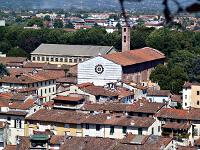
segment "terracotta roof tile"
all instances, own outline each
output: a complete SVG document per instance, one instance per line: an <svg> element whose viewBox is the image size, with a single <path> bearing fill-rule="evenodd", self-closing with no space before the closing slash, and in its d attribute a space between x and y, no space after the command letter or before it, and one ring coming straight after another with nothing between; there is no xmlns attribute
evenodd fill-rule
<svg viewBox="0 0 200 150"><path fill-rule="evenodd" d="M16 150L16 145L6 145L6 147L2 150Z"/></svg>
<svg viewBox="0 0 200 150"><path fill-rule="evenodd" d="M158 112L159 110L165 106L165 104L163 103L150 102L146 100L140 100L136 102L131 105L128 105L126 109L127 112L134 112L149 113L154 114Z"/></svg>
<svg viewBox="0 0 200 150"><path fill-rule="evenodd" d="M116 97L119 95L117 92L109 89L107 89L101 86L89 85L85 85L84 88L81 84L81 88L80 87L80 85L78 86L81 90L85 91L85 92L90 94L92 95L99 96Z"/></svg>
<svg viewBox="0 0 200 150"><path fill-rule="evenodd" d="M188 119L189 112L186 110L179 109L167 108L163 108L158 112L157 117L163 118L167 118L182 119Z"/></svg>
<svg viewBox="0 0 200 150"><path fill-rule="evenodd" d="M186 130L190 128L191 126L191 124L187 123L182 123L172 122L169 122L165 123L162 127L162 128L175 129L185 129Z"/></svg>
<svg viewBox="0 0 200 150"><path fill-rule="evenodd" d="M30 148L30 141L29 137L24 136L20 136L19 139L20 139L20 143L16 146L16 150L29 150Z"/></svg>
<svg viewBox="0 0 200 150"><path fill-rule="evenodd" d="M122 115L116 114L118 115L102 114L98 114L94 115L91 115L86 118L83 122L84 123L92 124L96 124L113 125L128 126L139 127L148 127L152 125L155 121L155 119L146 117L129 117Z"/></svg>
<svg viewBox="0 0 200 150"><path fill-rule="evenodd" d="M75 96L77 97L73 96L65 96L59 95L53 98L54 102L55 101L57 100L62 101L76 101L74 102L80 101L84 99L82 96Z"/></svg>
<svg viewBox="0 0 200 150"><path fill-rule="evenodd" d="M112 150L117 144L117 140L107 138L103 138L87 137L70 137L66 139L64 144L62 146L61 144L60 150L108 150L108 149Z"/></svg>
<svg viewBox="0 0 200 150"><path fill-rule="evenodd" d="M31 99L29 99L24 102L18 102L20 101L13 102L10 106L9 104L9 108L14 109L27 110L35 105L35 100Z"/></svg>
<svg viewBox="0 0 200 150"><path fill-rule="evenodd" d="M41 121L45 122L49 122L66 123L72 123L79 124L86 118L87 114L79 113L73 111L59 110L50 110L43 109L39 110L33 114L27 117L26 116L26 120Z"/></svg>
<svg viewBox="0 0 200 150"><path fill-rule="evenodd" d="M182 103L182 95L172 95L171 97L171 101L175 102Z"/></svg>
<svg viewBox="0 0 200 150"><path fill-rule="evenodd" d="M64 141L64 136L58 135L53 135L50 140L50 144L55 145L60 145L62 141L63 143Z"/></svg>
<svg viewBox="0 0 200 150"><path fill-rule="evenodd" d="M149 61L157 60L161 59L165 59L165 57L163 53L159 52L159 51L152 48L147 47L139 49L123 52L114 53L105 55L103 57L120 65L125 66L133 65Z"/></svg>
<svg viewBox="0 0 200 150"><path fill-rule="evenodd" d="M87 103L81 108L82 110L93 111L101 111L101 112L105 110L105 111L122 112L130 112L147 113L154 114L158 112L159 110L165 106L166 105L162 103L150 102L146 100L140 100L136 102L135 102L132 104L114 103L105 103L101 104L95 103Z"/></svg>
<svg viewBox="0 0 200 150"><path fill-rule="evenodd" d="M147 92L147 96L170 96L170 90L148 90Z"/></svg>

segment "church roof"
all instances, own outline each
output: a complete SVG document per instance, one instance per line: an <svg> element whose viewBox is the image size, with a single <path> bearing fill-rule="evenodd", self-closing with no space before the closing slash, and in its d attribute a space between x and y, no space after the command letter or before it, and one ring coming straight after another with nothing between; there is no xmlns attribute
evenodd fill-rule
<svg viewBox="0 0 200 150"><path fill-rule="evenodd" d="M133 50L122 52L108 54L103 56L105 58L109 60L122 66L126 66L133 65L150 61L162 59L165 59L165 55L161 52L155 49L148 47L144 47L144 48Z"/></svg>
<svg viewBox="0 0 200 150"><path fill-rule="evenodd" d="M54 44L41 44L38 48L31 53L32 55L36 54L37 55L56 55L61 56L59 55L72 56L78 56L93 57L98 56L100 54L104 55L109 53L110 51L114 49L114 47L112 46L101 46L83 45L72 45Z"/></svg>

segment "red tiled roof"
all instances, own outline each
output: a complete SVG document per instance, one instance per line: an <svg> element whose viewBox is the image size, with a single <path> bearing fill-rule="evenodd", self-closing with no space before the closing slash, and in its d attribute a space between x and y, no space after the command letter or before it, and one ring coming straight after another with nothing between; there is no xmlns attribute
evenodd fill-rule
<svg viewBox="0 0 200 150"><path fill-rule="evenodd" d="M24 102L19 102L17 101L12 103L9 107L12 109L16 109L27 110L35 105L35 100L31 99L29 99Z"/></svg>
<svg viewBox="0 0 200 150"><path fill-rule="evenodd" d="M62 141L63 143L64 141L64 136L58 135L53 135L50 140L50 144L55 145L60 145Z"/></svg>
<svg viewBox="0 0 200 150"><path fill-rule="evenodd" d="M41 71L40 71L36 73L29 73L17 75L12 75L12 74L9 76L5 76L1 79L0 80L1 83L17 83L26 84L39 82L44 81L55 79L59 76L54 73L58 73L59 75L59 72L42 71Z"/></svg>
<svg viewBox="0 0 200 150"><path fill-rule="evenodd" d="M130 112L147 113L154 114L160 110L166 104L160 103L150 102L143 100L145 101L140 101L142 100L135 102L132 104L113 103L105 103L101 104L95 103L87 103L81 108L82 110L95 111L104 111L102 110L117 112Z"/></svg>
<svg viewBox="0 0 200 150"><path fill-rule="evenodd" d="M75 96L77 97L71 96L65 96L60 95L56 96L54 99L53 97L54 102L55 100L64 101L80 101L84 99L82 96Z"/></svg>
<svg viewBox="0 0 200 150"><path fill-rule="evenodd" d="M175 102L182 103L182 95L172 95L171 97L171 101Z"/></svg>
<svg viewBox="0 0 200 150"><path fill-rule="evenodd" d="M157 117L163 118L167 118L182 119L188 119L189 112L186 110L179 109L169 108L163 108L158 112Z"/></svg>
<svg viewBox="0 0 200 150"><path fill-rule="evenodd" d="M5 64L10 63L22 63L26 61L28 59L24 57L1 57L0 62L1 63Z"/></svg>
<svg viewBox="0 0 200 150"><path fill-rule="evenodd" d="M146 47L144 48L139 49L123 52L114 53L105 55L103 57L120 65L125 66L133 65L141 63L155 60L164 59L166 59L165 58L164 54L159 51L152 48Z"/></svg>
<svg viewBox="0 0 200 150"><path fill-rule="evenodd" d="M85 86L81 85L81 89L79 84L79 86L78 87L82 90L87 93L92 94L90 95L100 96L104 96L111 97L109 96L113 97L118 96L118 93L115 91L108 89L105 88L101 86L90 85L88 84L89 85L86 84Z"/></svg>
<svg viewBox="0 0 200 150"><path fill-rule="evenodd" d="M92 83L86 82L88 83L77 84L76 86L79 88L86 88L84 87L95 85Z"/></svg>
<svg viewBox="0 0 200 150"><path fill-rule="evenodd" d="M187 123L183 123L171 122L167 122L166 124L162 126L162 128L175 129L185 129L186 130L190 128L191 126L191 124Z"/></svg>
<svg viewBox="0 0 200 150"><path fill-rule="evenodd" d="M16 145L6 145L4 149L2 150L16 150L17 146L16 148Z"/></svg>
<svg viewBox="0 0 200 150"><path fill-rule="evenodd" d="M49 122L66 123L79 124L86 118L87 114L80 113L73 111L60 110L56 110L50 109L52 110L43 109L41 109L39 110L33 114L27 117L26 116L26 120L40 121L45 122Z"/></svg>
<svg viewBox="0 0 200 150"><path fill-rule="evenodd" d="M148 90L147 92L147 96L166 96L166 97L170 96L171 92L170 94L170 90Z"/></svg>
<svg viewBox="0 0 200 150"><path fill-rule="evenodd" d="M146 113L154 114L158 112L159 110L165 106L165 104L163 103L150 102L144 99L145 100L140 100L136 102L131 105L128 105L126 109L127 112L131 112Z"/></svg>

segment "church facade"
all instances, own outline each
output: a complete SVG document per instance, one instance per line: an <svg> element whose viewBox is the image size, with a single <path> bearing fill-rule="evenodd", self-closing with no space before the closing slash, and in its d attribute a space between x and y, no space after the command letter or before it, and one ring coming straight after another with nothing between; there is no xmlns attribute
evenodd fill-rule
<svg viewBox="0 0 200 150"><path fill-rule="evenodd" d="M165 57L164 54L159 51L152 48L146 47L145 48L134 50L121 52L110 54L99 56L78 64L78 84L89 82L102 86L108 84L106 83L110 83L124 80L139 83L148 81L151 71L159 64L164 64Z"/></svg>

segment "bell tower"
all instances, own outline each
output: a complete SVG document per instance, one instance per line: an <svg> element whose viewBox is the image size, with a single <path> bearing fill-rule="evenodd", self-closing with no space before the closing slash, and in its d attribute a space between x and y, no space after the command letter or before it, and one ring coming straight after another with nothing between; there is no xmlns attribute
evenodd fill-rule
<svg viewBox="0 0 200 150"><path fill-rule="evenodd" d="M122 29L122 52L127 51L131 50L130 49L130 26L126 25L127 26L123 26Z"/></svg>

